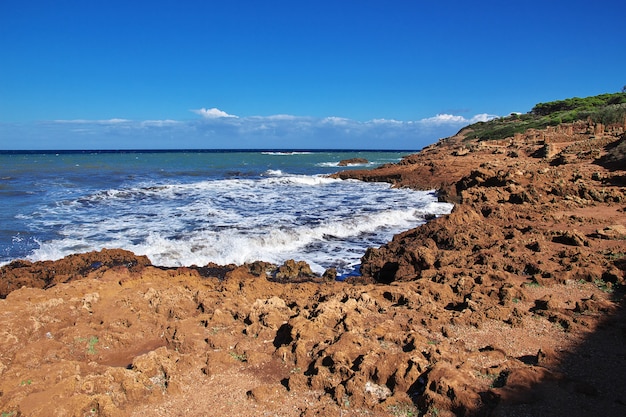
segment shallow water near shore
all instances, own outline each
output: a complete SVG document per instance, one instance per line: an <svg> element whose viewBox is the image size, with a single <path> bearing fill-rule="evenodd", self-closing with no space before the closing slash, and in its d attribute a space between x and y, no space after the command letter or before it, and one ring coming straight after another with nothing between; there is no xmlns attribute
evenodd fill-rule
<svg viewBox="0 0 626 417"><path fill-rule="evenodd" d="M371 161L358 169L397 161L408 152L384 152L362 151L328 152L240 151L107 152L0 153L0 265L23 257L30 260L54 260L70 254L106 248L123 248L147 256L155 265L170 266L205 265L210 262L221 264L241 264L258 260L281 263L288 259L305 260L317 273L334 266L343 277L357 272L361 257L367 248L380 246L398 233L423 223L430 216L450 213L451 205L438 202L434 193L390 188L389 184L334 180L324 175L346 168L337 167L340 160L358 157Z"/></svg>

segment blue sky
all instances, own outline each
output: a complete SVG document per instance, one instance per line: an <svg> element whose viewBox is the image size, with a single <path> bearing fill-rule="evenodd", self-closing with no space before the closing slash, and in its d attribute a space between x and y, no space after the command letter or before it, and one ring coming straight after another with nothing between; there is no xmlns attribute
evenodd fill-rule
<svg viewBox="0 0 626 417"><path fill-rule="evenodd" d="M539 102L620 91L626 83L625 1L527 1L523 2L382 0L326 1L182 1L1 0L0 5L0 149L209 148L328 148L417 149L454 133L469 122L526 111Z"/></svg>

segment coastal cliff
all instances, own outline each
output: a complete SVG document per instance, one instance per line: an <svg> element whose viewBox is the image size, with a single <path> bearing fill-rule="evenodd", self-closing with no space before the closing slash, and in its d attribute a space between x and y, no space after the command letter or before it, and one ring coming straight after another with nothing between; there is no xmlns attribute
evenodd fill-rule
<svg viewBox="0 0 626 417"><path fill-rule="evenodd" d="M400 234L383 247L369 249L362 259L361 276L342 283L313 275L306 266L292 261L280 267L267 264L165 268L152 265L148 259L118 250L76 255L54 262L16 262L0 268L0 412L7 416L272 415L288 416L531 415L622 415L626 413L626 332L623 289L626 272L626 173L624 124L602 125L588 120L521 132L501 140L481 140L466 129L394 164L372 169L337 173L337 177L390 182L393 186L439 190L440 198L456 204L452 213Z"/></svg>

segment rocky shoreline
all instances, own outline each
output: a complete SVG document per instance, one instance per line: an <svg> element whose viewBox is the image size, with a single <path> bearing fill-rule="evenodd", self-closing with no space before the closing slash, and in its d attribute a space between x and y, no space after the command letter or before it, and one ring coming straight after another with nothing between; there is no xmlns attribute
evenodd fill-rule
<svg viewBox="0 0 626 417"><path fill-rule="evenodd" d="M425 416L626 415L626 331L623 290L626 271L626 170L624 126L602 126L576 122L495 142L470 141L471 131L462 131L394 164L371 170L340 172L337 177L389 182L398 187L440 190L440 199L456 203L452 213L399 235L382 247L369 249L362 259L361 276L342 283L332 281L332 271L316 278L304 263L288 262L279 267L259 262L241 267L212 265L174 269L155 266L146 258L117 249L72 256L53 262L14 262L0 269L0 410L3 416L275 415L282 416Z"/></svg>

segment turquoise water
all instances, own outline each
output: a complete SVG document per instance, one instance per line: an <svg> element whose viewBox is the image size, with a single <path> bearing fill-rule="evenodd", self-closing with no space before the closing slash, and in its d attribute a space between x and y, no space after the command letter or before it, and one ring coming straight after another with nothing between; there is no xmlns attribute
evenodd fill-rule
<svg viewBox="0 0 626 417"><path fill-rule="evenodd" d="M243 263L258 260L281 263L288 259L306 260L318 273L333 265L345 276L357 272L360 259L368 246L379 246L392 238L394 234L423 223L427 215L448 213L452 206L437 202L433 193L391 189L388 185L329 179L324 175L343 169L337 166L339 160L358 157L367 159L370 163L352 168L366 168L397 161L407 153L359 151L333 152L190 151L186 152L145 152L0 153L0 264L21 258L32 260L57 259L72 253L109 248L123 248L149 257L154 264L168 266Z"/></svg>

